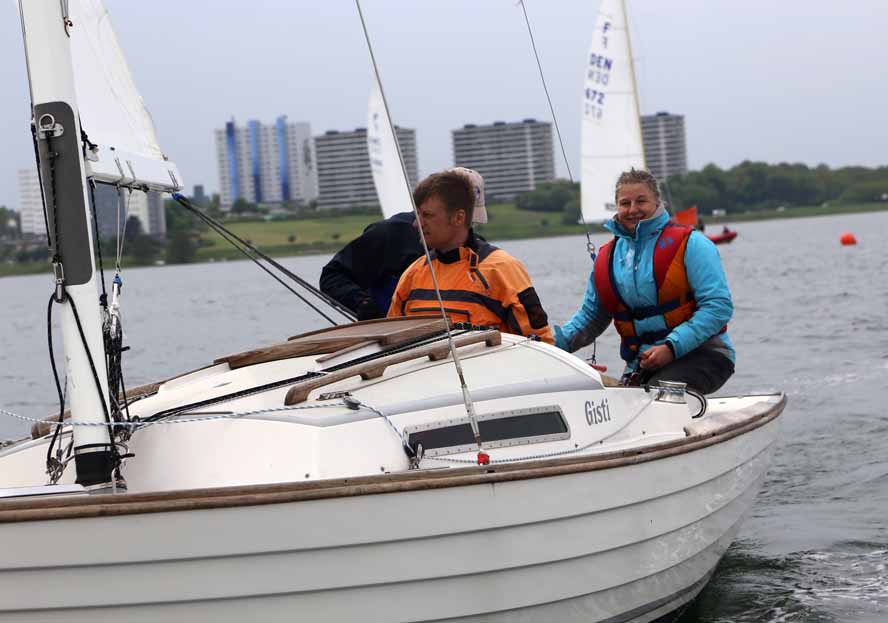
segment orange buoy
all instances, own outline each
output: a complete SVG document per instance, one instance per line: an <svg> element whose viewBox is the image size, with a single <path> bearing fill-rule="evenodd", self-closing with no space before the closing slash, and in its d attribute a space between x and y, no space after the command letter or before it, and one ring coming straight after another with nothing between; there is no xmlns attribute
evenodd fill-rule
<svg viewBox="0 0 888 623"><path fill-rule="evenodd" d="M853 245L857 245L857 240L855 236L850 232L844 232L840 237L840 243L844 246Z"/></svg>

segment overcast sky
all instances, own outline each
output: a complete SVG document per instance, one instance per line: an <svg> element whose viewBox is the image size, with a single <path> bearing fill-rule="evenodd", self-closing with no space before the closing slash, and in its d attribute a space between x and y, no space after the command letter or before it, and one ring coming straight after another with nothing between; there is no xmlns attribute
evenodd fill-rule
<svg viewBox="0 0 888 623"><path fill-rule="evenodd" d="M643 114L666 110L686 116L689 165L698 169L709 162L728 167L745 159L872 166L888 164L888 48L888 0L669 0L628 0ZM366 105L371 82L369 59L353 0L270 0L195 2L184 0L105 0L141 92L155 120L162 149L178 164L188 188L199 182L211 190L219 188L213 130L229 119L273 121L279 114L311 122L313 133L366 125ZM444 168L452 163L450 131L467 123L487 123L497 120L550 119L519 5L512 0L366 0L362 1L396 123L417 129L420 174ZM583 65L598 7L597 0L526 0L572 169L577 170ZM0 129L0 204L18 206L16 170L34 164L29 132L29 103L19 21L12 1L0 4ZM558 173L567 174L558 155Z"/></svg>

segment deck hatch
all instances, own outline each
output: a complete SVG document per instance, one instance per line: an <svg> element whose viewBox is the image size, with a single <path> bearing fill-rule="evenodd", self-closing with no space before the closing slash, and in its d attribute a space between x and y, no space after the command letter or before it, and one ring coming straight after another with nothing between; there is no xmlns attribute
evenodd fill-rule
<svg viewBox="0 0 888 623"><path fill-rule="evenodd" d="M559 406L544 406L482 414L477 416L481 438L486 448L506 447L566 439L570 438L570 430ZM454 454L472 451L476 446L468 416L421 425L406 427L407 443L416 450L421 443L425 455L430 457L448 454Z"/></svg>

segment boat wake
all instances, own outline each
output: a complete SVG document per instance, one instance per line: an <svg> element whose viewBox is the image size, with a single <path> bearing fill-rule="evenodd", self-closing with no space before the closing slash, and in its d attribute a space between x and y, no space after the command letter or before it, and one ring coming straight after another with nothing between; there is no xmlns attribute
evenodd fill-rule
<svg viewBox="0 0 888 623"><path fill-rule="evenodd" d="M869 622L883 621L888 608L888 544L853 541L837 544L829 550L797 552L774 558L750 553L747 548L756 546L748 542L736 544L726 555L710 585L701 595L696 607L680 620L684 623L759 623L848 621Z"/></svg>
<svg viewBox="0 0 888 623"><path fill-rule="evenodd" d="M800 569L806 582L793 587L794 597L802 604L832 610L836 607L839 611L833 613L843 620L860 620L860 616L881 614L883 618L888 607L888 576L885 569L888 564L888 544L847 543L842 551L812 552L799 553Z"/></svg>

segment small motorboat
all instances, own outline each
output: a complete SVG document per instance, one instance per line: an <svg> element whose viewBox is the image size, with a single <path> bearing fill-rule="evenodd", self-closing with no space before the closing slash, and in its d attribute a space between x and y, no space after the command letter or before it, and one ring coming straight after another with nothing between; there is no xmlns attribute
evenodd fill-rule
<svg viewBox="0 0 888 623"><path fill-rule="evenodd" d="M673 214L673 220L680 224L690 226L704 233L704 226L698 215L698 209L696 205L683 210L677 211ZM724 227L721 233L715 234L705 234L713 243L718 244L730 243L738 235L737 231Z"/></svg>
<svg viewBox="0 0 888 623"><path fill-rule="evenodd" d="M737 237L738 231L725 228L721 233L715 234L707 234L707 236L710 240L716 244L722 244L729 243Z"/></svg>

